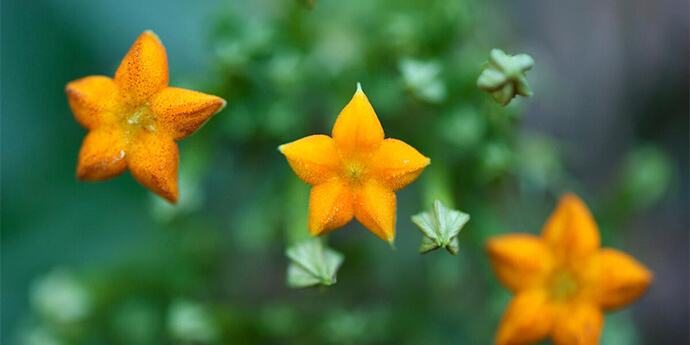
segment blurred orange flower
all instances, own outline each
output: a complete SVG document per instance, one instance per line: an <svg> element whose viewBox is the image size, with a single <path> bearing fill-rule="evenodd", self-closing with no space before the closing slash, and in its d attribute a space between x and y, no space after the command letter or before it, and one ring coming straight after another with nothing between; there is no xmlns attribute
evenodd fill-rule
<svg viewBox="0 0 690 345"><path fill-rule="evenodd" d="M218 97L183 89L168 87L169 78L166 52L158 37L151 31L143 32L130 49L117 70L114 79L103 76L90 76L68 83L66 88L69 104L77 121L90 131L83 142L78 159L77 178L81 180L99 181L112 178L122 173L128 168L136 180L170 202L176 203L178 196L177 174L179 155L176 141L191 135L211 117L225 106L226 101Z"/></svg>
<svg viewBox="0 0 690 345"><path fill-rule="evenodd" d="M396 197L394 192L405 187L415 180L431 161L408 144L396 139L384 139L384 131L369 101L358 84L358 89L350 102L339 115L332 131L332 138L326 135L313 135L279 147L279 151L285 155L290 165L299 178L312 186L309 208L308 229L312 235L316 236L328 233L343 226L355 218L377 236L391 244L395 236L396 210Z"/></svg>
<svg viewBox="0 0 690 345"><path fill-rule="evenodd" d="M559 345L584 344L598 344L604 321L604 311L621 307L634 301L647 289L652 279L652 274L632 257L614 249L600 248L600 236L598 228L586 205L576 195L568 194L563 196L557 208L547 221L540 237L527 234L511 234L494 237L485 244L492 266L501 283L514 292L515 296L507 308L499 326L495 341L496 345L516 345L537 342L550 335L553 342Z"/></svg>

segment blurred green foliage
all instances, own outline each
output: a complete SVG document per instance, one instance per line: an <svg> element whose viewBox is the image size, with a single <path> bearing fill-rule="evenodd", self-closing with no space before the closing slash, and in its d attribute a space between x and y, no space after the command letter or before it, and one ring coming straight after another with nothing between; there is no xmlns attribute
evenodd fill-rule
<svg viewBox="0 0 690 345"><path fill-rule="evenodd" d="M37 278L30 292L31 314L23 315L14 339L20 344L226 344L230 343L339 344L409 344L488 344L510 295L494 280L483 252L483 242L489 236L514 231L537 233L560 193L571 188L590 201L569 172L566 149L554 137L520 131L525 100L515 99L504 109L475 85L483 63L494 42L507 42L508 23L486 3L474 0L293 1L269 0L219 7L209 21L209 37L199 37L213 47L212 62L204 73L176 78L176 85L222 96L229 106L192 137L181 142L180 203L172 207L151 194L148 213L154 244L135 252L122 253L117 260L53 271ZM285 248L309 237L306 228L309 187L297 179L276 149L277 145L317 133L328 133L337 115L351 97L360 81L389 136L405 140L433 161L414 185L400 192L395 252L354 222L329 236L329 245L346 256L336 284L325 290L287 288ZM645 145L631 152L621 166L619 184L611 192L612 204L589 203L614 242L624 214L653 206L667 193L673 181L673 164L660 147ZM459 256L435 252L420 257L417 248L422 237L409 218L437 200L471 214L472 219L458 236ZM608 320L603 337L607 344L629 338L634 321L625 313ZM534 202L523 203L523 195Z"/></svg>

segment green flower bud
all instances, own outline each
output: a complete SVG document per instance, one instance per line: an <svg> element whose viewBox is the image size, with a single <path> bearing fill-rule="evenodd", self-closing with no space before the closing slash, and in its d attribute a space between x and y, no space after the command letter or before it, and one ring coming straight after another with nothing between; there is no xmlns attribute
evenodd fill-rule
<svg viewBox="0 0 690 345"><path fill-rule="evenodd" d="M526 97L532 96L532 92L526 80L525 72L531 69L534 65L534 61L529 55L521 54L513 56L509 56L499 49L492 49L487 66L482 72L477 80L477 86L482 89L490 93L499 104L506 106L512 99L518 95Z"/></svg>

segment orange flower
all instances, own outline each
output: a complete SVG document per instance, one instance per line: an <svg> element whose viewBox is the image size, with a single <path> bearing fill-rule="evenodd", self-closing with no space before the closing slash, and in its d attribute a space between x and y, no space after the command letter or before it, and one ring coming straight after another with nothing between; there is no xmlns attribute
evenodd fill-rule
<svg viewBox="0 0 690 345"><path fill-rule="evenodd" d="M309 208L308 229L312 235L316 236L328 233L343 226L355 218L377 236L390 243L394 241L396 216L396 197L394 192L407 186L419 176L430 160L402 141L394 139L384 139L384 131L370 103L358 83L358 89L350 102L339 115L332 131L332 138L325 135L313 135L279 147L279 151L287 157L288 162L299 178L312 186Z"/></svg>
<svg viewBox="0 0 690 345"><path fill-rule="evenodd" d="M168 87L169 76L166 52L158 37L150 30L140 35L123 60L116 72L114 79L103 76L90 76L68 83L66 88L69 104L78 122L90 131L83 142L78 158L77 179L95 181L112 178L122 173L128 168L136 180L173 204L178 200L177 172L179 157L176 141L191 135L211 117L225 106L226 101L218 97L183 89Z"/></svg>
<svg viewBox="0 0 690 345"><path fill-rule="evenodd" d="M502 319L494 342L499 345L516 345L537 342L550 335L553 342L559 345L577 345L598 344L604 321L604 311L621 307L634 301L647 289L652 279L652 274L632 257L614 249L600 248L600 235L595 221L584 203L576 195L568 194L563 196L557 208L547 222L540 237L527 234L511 234L494 237L485 245L494 270L501 283L516 293Z"/></svg>

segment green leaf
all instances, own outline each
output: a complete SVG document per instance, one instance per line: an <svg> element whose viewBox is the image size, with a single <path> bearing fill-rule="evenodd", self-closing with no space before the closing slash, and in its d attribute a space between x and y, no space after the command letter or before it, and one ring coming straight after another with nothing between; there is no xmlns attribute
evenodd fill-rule
<svg viewBox="0 0 690 345"><path fill-rule="evenodd" d="M336 283L336 274L344 259L342 254L325 246L321 240L317 238L304 241L289 247L286 251L286 255L291 261L288 267L287 274L287 285L293 288L303 288L318 285L330 286Z"/></svg>
<svg viewBox="0 0 690 345"><path fill-rule="evenodd" d="M533 94L529 85L526 79L525 73L533 67L534 61L529 55L521 54L513 56L509 56L499 49L493 49L486 67L477 79L477 86L482 89L490 93L499 104L505 106L514 98L518 95L529 97Z"/></svg>
<svg viewBox="0 0 690 345"><path fill-rule="evenodd" d="M470 216L462 212L450 209L446 207L437 199L432 210L412 216L412 220L420 229L424 235L420 249L421 254L440 248L446 248L452 255L457 255L459 250L458 245L457 236L464 226L469 221Z"/></svg>

